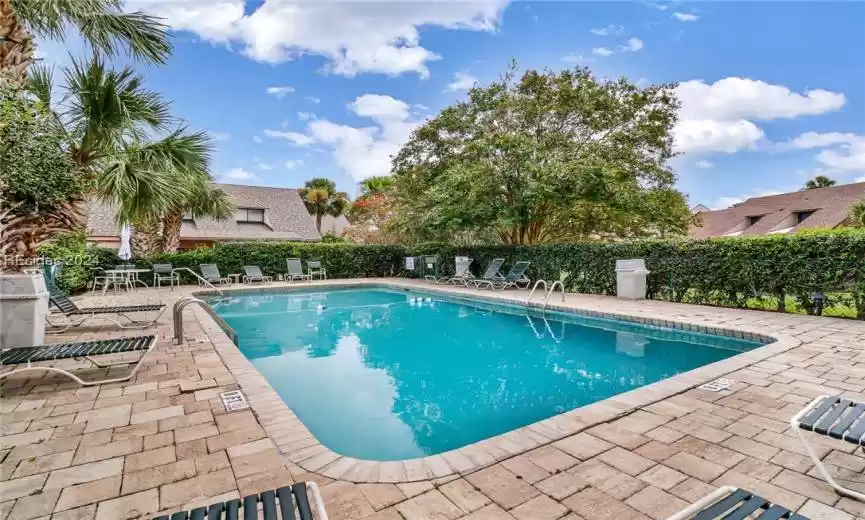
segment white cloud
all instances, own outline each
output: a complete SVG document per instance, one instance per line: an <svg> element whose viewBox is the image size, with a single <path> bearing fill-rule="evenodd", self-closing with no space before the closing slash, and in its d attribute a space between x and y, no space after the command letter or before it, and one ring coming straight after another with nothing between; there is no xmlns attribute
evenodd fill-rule
<svg viewBox="0 0 865 520"><path fill-rule="evenodd" d="M598 28L590 29L590 32L596 35L603 36L613 35L614 36L621 36L624 32L624 26L612 24L602 28Z"/></svg>
<svg viewBox="0 0 865 520"><path fill-rule="evenodd" d="M315 104L319 104L321 102L320 98L313 96L306 96L303 98Z"/></svg>
<svg viewBox="0 0 865 520"><path fill-rule="evenodd" d="M771 84L747 78L727 77L710 84L700 80L691 80L679 84L674 92L682 104L679 114L680 120L673 131L675 152L717 152L734 153L741 150L754 148L765 139L765 132L753 122L780 119L790 119L810 115L818 115L840 109L846 102L845 95L820 89L807 91L803 94L797 93L784 86Z"/></svg>
<svg viewBox="0 0 865 520"><path fill-rule="evenodd" d="M462 90L469 90L476 84L477 78L466 73L458 72L454 76L454 81L450 83L446 86L446 89L451 92Z"/></svg>
<svg viewBox="0 0 865 520"><path fill-rule="evenodd" d="M266 89L267 94L271 95L279 99L283 99L286 95L295 91L294 87L288 86L273 86Z"/></svg>
<svg viewBox="0 0 865 520"><path fill-rule="evenodd" d="M222 177L221 180L226 181L230 180L233 181L250 181L259 180L259 177L254 173L244 170L241 168L233 168Z"/></svg>
<svg viewBox="0 0 865 520"><path fill-rule="evenodd" d="M177 30L190 31L211 42L231 45L254 60L270 63L280 63L296 59L306 54L322 56L328 60L326 70L335 74L350 76L365 72L381 73L391 75L413 72L425 77L429 74L427 63L440 57L420 44L420 28L426 26L475 31L495 31L508 0L470 0L455 2L421 2L417 1L376 3L363 1L315 2L296 0L265 0L257 7L242 0L127 0L125 7L129 10L141 9L163 18L165 23ZM251 12L243 12L247 6Z"/></svg>
<svg viewBox="0 0 865 520"><path fill-rule="evenodd" d="M707 160L700 160L695 163L695 164L698 168L705 169L710 169L714 167L714 164Z"/></svg>
<svg viewBox="0 0 865 520"><path fill-rule="evenodd" d="M209 135L214 141L226 141L230 140L231 136L231 134L226 132L225 133L221 132L217 132L211 131L210 130Z"/></svg>
<svg viewBox="0 0 865 520"><path fill-rule="evenodd" d="M306 112L298 112L297 115L298 119L302 121L306 121L314 119L316 119L316 117L314 113Z"/></svg>
<svg viewBox="0 0 865 520"><path fill-rule="evenodd" d="M570 54L562 57L561 60L567 63L580 63L588 61L591 61L581 54Z"/></svg>
<svg viewBox="0 0 865 520"><path fill-rule="evenodd" d="M682 103L681 117L690 119L697 118L707 118L723 120L732 120L742 118L760 120L790 119L806 115L818 115L837 110L846 105L845 95L820 89L806 91L804 95L792 91L787 87L742 77L726 77L712 84L708 84L701 80L693 80L680 83L676 89L676 95Z"/></svg>
<svg viewBox="0 0 865 520"><path fill-rule="evenodd" d="M304 161L301 159L297 159L299 160L290 160L286 161L284 165L286 169L293 169L296 167L303 165Z"/></svg>
<svg viewBox="0 0 865 520"><path fill-rule="evenodd" d="M673 17L682 22L691 22L699 20L699 16L689 13L676 12L672 14Z"/></svg>
<svg viewBox="0 0 865 520"><path fill-rule="evenodd" d="M322 119L310 122L308 126L309 135L317 142L329 148L336 163L357 181L373 176L390 174L392 156L396 154L420 122L411 117L409 104L390 96L374 94L363 94L347 106L357 115L371 119L376 125L357 128L333 123Z"/></svg>
<svg viewBox="0 0 865 520"><path fill-rule="evenodd" d="M285 139L298 146L307 146L314 143L314 139L306 135L297 132L289 131L282 131L269 129L265 129L263 132L267 137Z"/></svg>
<svg viewBox="0 0 865 520"><path fill-rule="evenodd" d="M814 157L818 162L831 169L840 173L865 171L865 135L859 135L851 133L842 133L836 132L826 133L806 132L786 143L780 145L780 149L823 149Z"/></svg>
<svg viewBox="0 0 865 520"><path fill-rule="evenodd" d="M627 44L618 46L619 52L633 52L638 51L644 48L644 42L638 38L633 37L628 39Z"/></svg>
<svg viewBox="0 0 865 520"><path fill-rule="evenodd" d="M258 136L253 136L253 138L252 138L255 143L259 144L263 143L263 140Z"/></svg>
<svg viewBox="0 0 865 520"><path fill-rule="evenodd" d="M680 121L673 129L674 148L677 152L690 153L722 152L733 153L745 149L754 148L765 136L763 130L753 123L747 120L719 121L709 119L685 120Z"/></svg>
<svg viewBox="0 0 865 520"><path fill-rule="evenodd" d="M592 48L592 52L597 55L605 57L616 53L635 52L644 49L644 43L641 39L634 37L627 39L626 44L617 46L615 50L605 47Z"/></svg>
<svg viewBox="0 0 865 520"><path fill-rule="evenodd" d="M261 170L272 170L273 168L271 165L263 162L257 157L252 158L256 162L256 166Z"/></svg>

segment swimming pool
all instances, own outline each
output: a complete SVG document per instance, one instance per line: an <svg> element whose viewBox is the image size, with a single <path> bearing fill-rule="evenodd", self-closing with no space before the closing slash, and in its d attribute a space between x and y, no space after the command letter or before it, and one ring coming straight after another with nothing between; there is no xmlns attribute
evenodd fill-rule
<svg viewBox="0 0 865 520"><path fill-rule="evenodd" d="M545 313L479 301L452 300L439 294L379 288L350 288L242 295L214 306L217 313L237 332L238 347L318 440L329 449L341 455L370 460L402 460L449 451L758 347L758 342L562 313Z"/></svg>

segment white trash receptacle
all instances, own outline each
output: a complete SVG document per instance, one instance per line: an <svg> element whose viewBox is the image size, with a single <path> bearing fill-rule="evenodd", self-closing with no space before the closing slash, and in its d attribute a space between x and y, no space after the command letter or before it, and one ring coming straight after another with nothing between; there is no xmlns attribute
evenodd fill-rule
<svg viewBox="0 0 865 520"><path fill-rule="evenodd" d="M617 286L617 297L623 299L636 300L646 298L647 276L649 272L645 267L645 263L643 259L629 259L627 260L617 260L616 264Z"/></svg>

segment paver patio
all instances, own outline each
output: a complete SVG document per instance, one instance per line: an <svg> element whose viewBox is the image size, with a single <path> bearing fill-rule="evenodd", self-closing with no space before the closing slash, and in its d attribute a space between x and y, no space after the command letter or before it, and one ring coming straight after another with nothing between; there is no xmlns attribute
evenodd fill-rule
<svg viewBox="0 0 865 520"><path fill-rule="evenodd" d="M737 382L728 390L715 393L687 387L657 399L631 394L606 406L616 412L596 425L584 418L570 421L566 434L546 426L533 429L532 442L521 445L478 445L453 457L379 465L331 455L314 440L279 399L207 314L197 308L184 313L185 343L172 345L172 316L167 312L150 333L159 333L159 347L132 382L83 388L57 375L33 379L15 375L3 381L0 406L0 520L134 518L224 500L302 480L319 482L330 517L337 520L506 519L533 520L662 519L721 485L745 487L814 519L865 519L865 504L838 496L817 474L787 421L817 394L839 394L865 401L865 322L695 306L652 301L622 302L610 297L568 294L566 307L795 338L784 350L725 374ZM814 437L819 454L835 477L854 489L865 490L865 458L851 444ZM167 304L196 290L193 286L175 290L140 290L122 299L142 303L159 298ZM109 326L96 326L50 337L52 342L123 336ZM226 414L218 393L240 387L247 396L253 409ZM481 291L486 296L524 298L526 293ZM430 287L420 282L388 279L383 281ZM89 303L117 298L81 298ZM470 294L470 289L447 289Z"/></svg>

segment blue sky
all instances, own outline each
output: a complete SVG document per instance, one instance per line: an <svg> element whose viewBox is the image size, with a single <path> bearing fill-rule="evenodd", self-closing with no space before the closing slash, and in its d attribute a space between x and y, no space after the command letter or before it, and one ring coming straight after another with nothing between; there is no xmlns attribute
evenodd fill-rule
<svg viewBox="0 0 865 520"><path fill-rule="evenodd" d="M217 138L214 174L224 182L294 187L315 176L331 177L340 188L354 194L357 181L372 174L388 174L388 159L420 121L464 96L468 85L494 80L514 57L522 68L563 68L584 64L603 77L626 76L641 83L678 82L683 108L676 132L677 149L683 154L672 162L681 188L692 202L721 208L745 197L797 189L809 178L821 172L843 183L865 178L865 2L510 2L506 0L375 2L360 0L344 2L269 0L127 0L127 7L161 15L175 30L176 51L167 66L146 69L147 84L173 100L175 113L197 128L207 129Z"/></svg>

